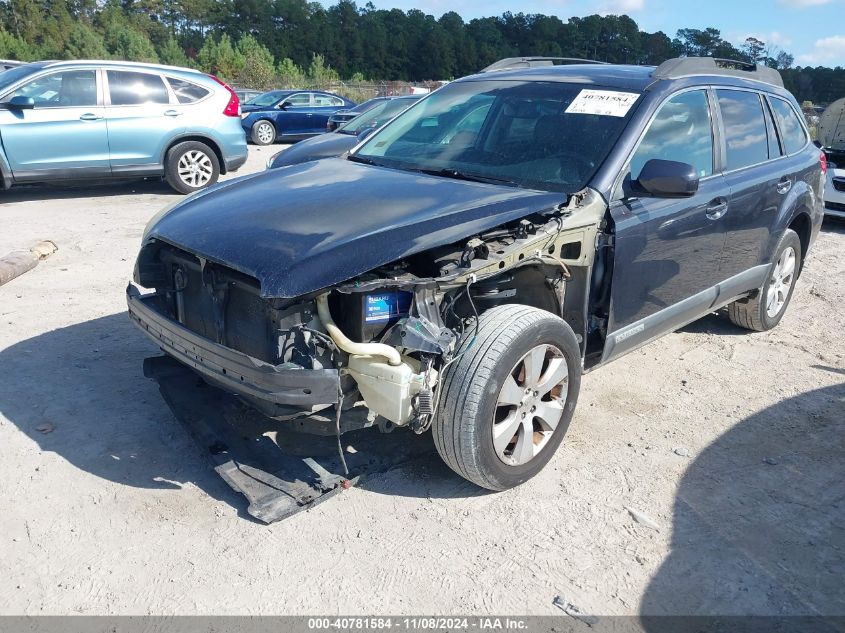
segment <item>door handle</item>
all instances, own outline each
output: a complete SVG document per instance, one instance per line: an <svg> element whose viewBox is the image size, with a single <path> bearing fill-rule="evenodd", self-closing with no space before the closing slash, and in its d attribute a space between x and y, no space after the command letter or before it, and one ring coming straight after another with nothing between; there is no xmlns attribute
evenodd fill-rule
<svg viewBox="0 0 845 633"><path fill-rule="evenodd" d="M777 192L782 195L787 193L791 189L792 181L786 178L784 178L777 183L776 188Z"/></svg>
<svg viewBox="0 0 845 633"><path fill-rule="evenodd" d="M88 121L96 121L102 119L103 117L93 113L86 113L78 117L81 119L79 120Z"/></svg>
<svg viewBox="0 0 845 633"><path fill-rule="evenodd" d="M164 115L170 117L174 117L181 116L182 112L175 110L169 110L164 112Z"/></svg>
<svg viewBox="0 0 845 633"><path fill-rule="evenodd" d="M706 215L708 219L717 220L724 216L728 209L728 201L723 198L715 198L706 206Z"/></svg>

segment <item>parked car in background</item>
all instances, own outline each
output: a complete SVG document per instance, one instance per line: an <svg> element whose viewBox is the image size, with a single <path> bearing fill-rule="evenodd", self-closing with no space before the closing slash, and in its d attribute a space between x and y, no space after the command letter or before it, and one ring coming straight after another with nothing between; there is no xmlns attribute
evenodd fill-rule
<svg viewBox="0 0 845 633"><path fill-rule="evenodd" d="M239 119L239 101L233 90L215 78L190 69L138 63L103 61L63 61L26 64L0 73L0 180L6 189L14 184L66 180L163 176L175 190L186 194L214 184L221 173L237 170L247 159L247 144Z"/></svg>
<svg viewBox="0 0 845 633"><path fill-rule="evenodd" d="M354 107L355 103L338 95L325 92L314 91L277 90L261 94L242 108L242 125L249 139L257 145L268 145L280 140L290 142L304 139L325 132L328 118L338 110Z"/></svg>
<svg viewBox="0 0 845 633"><path fill-rule="evenodd" d="M813 144L797 103L774 68L732 61L687 57L653 67L596 63L553 66L551 58L508 58L479 74L451 82L390 121L346 155L258 173L181 202L147 224L127 298L130 317L156 345L209 381L300 432L338 434L377 424L384 432L403 425L418 433L431 431L436 450L455 472L485 489L502 490L525 482L544 468L565 436L577 405L581 376L722 307L736 326L757 332L775 328L786 312L804 262L821 227L824 157ZM344 415L351 403L368 408L365 416Z"/></svg>
<svg viewBox="0 0 845 633"><path fill-rule="evenodd" d="M8 60L0 59L0 72L19 66L24 64L24 62L13 60Z"/></svg>
<svg viewBox="0 0 845 633"><path fill-rule="evenodd" d="M267 163L267 169L276 168L340 155L351 149L367 135L418 101L423 95L411 95L401 97L382 99L373 107L332 132L304 140L274 155Z"/></svg>
<svg viewBox="0 0 845 633"><path fill-rule="evenodd" d="M352 108L343 110L339 110L329 117L327 124L326 131L332 132L347 122L355 118L359 115L374 107L380 103L390 99L392 97L375 97L359 104Z"/></svg>
<svg viewBox="0 0 845 633"><path fill-rule="evenodd" d="M250 89L235 87L233 89L237 95L242 105L246 104L252 99L265 93L259 90Z"/></svg>
<svg viewBox="0 0 845 633"><path fill-rule="evenodd" d="M825 213L830 216L845 218L845 97L833 103L821 114L818 125L818 141L827 158L828 166L824 197Z"/></svg>

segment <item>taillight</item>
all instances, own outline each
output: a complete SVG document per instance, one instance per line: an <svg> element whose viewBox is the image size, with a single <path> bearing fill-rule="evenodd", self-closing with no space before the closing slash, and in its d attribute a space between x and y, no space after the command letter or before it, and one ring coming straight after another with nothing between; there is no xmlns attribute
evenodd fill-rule
<svg viewBox="0 0 845 633"><path fill-rule="evenodd" d="M820 162L820 167L823 174L826 174L828 167L828 163L826 155L823 151L820 154L819 158Z"/></svg>
<svg viewBox="0 0 845 633"><path fill-rule="evenodd" d="M214 80L226 89L230 93L230 98L222 113L226 116L235 117L240 117L240 102L238 96L231 87L214 75L208 75Z"/></svg>

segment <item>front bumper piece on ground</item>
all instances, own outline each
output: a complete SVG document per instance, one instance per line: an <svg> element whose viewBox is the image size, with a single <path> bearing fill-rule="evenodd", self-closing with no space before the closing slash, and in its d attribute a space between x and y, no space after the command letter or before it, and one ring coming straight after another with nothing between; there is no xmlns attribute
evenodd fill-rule
<svg viewBox="0 0 845 633"><path fill-rule="evenodd" d="M130 283L126 291L129 316L135 324L155 342L164 352L196 371L212 383L230 393L243 397L267 415L274 415L278 406L309 410L313 407L338 403L340 390L339 374L336 369L307 370L273 365L217 343L197 334L160 313L154 306L158 296L156 293L143 295L134 283Z"/></svg>

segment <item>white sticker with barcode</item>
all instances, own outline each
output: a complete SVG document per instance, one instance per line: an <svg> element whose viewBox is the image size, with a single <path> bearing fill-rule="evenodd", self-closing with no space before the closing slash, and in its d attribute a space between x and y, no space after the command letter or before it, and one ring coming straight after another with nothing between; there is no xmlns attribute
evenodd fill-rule
<svg viewBox="0 0 845 633"><path fill-rule="evenodd" d="M565 113L572 113L624 117L640 95L635 93L601 90L582 89L577 96L566 109Z"/></svg>

